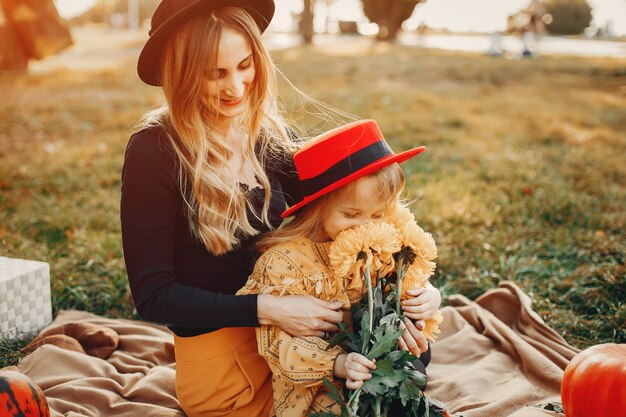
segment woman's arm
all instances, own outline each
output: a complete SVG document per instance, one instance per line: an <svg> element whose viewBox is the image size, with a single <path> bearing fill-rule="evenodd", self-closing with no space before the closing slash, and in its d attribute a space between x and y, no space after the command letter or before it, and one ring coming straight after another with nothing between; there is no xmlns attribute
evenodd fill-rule
<svg viewBox="0 0 626 417"><path fill-rule="evenodd" d="M334 332L338 330L337 324L343 320L342 303L333 303L321 300L309 295L288 295L279 297L267 294L258 295L257 307L259 324L264 325L280 326L284 331L292 336L312 336L323 337L324 332Z"/></svg>
<svg viewBox="0 0 626 417"><path fill-rule="evenodd" d="M177 167L161 129L156 127L144 130L134 135L127 146L122 174L121 220L124 255L131 290L138 313L145 320L185 327L214 328L258 325L256 296L239 297L231 294L220 294L181 284L176 281L175 270L176 220L179 201L178 174Z"/></svg>
<svg viewBox="0 0 626 417"><path fill-rule="evenodd" d="M306 388L321 386L324 378L334 380L334 366L336 358L345 351L339 345L328 349L328 342L318 337L292 337L277 326L262 326L256 330L259 354L264 357L271 369L273 374L294 385Z"/></svg>
<svg viewBox="0 0 626 417"><path fill-rule="evenodd" d="M301 336L321 335L325 331L336 331L336 325L341 319L340 306L329 305L311 297L281 297L249 295L239 296L208 291L176 282L175 270L176 218L181 199L178 183L178 170L167 141L159 127L142 130L132 137L127 147L122 175L121 219L124 254L131 292L139 315L146 320L178 326L200 328L245 327L255 327L261 324L280 324L291 334Z"/></svg>

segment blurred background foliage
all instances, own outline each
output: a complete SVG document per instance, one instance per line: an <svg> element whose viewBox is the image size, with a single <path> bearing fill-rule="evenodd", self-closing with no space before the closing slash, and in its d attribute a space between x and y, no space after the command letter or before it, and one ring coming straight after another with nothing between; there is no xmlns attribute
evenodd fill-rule
<svg viewBox="0 0 626 417"><path fill-rule="evenodd" d="M591 8L587 0L529 0L528 6L521 9L521 13L530 10L541 10L541 15L547 15L550 22L547 26L549 33L561 35L581 34L590 24L592 19ZM423 4L427 0L360 0L363 11L368 20L379 25L378 39L382 40L394 40L401 29L403 23L414 13L416 6ZM113 14L126 14L129 9L129 0L100 0L88 11L69 20L70 25L82 25L90 23L109 23ZM303 0L302 10L299 17L306 21L301 27L304 37L313 36L313 26L314 12L318 4L332 5L333 0ZM159 2L158 0L137 0L137 12L139 21L142 22L149 19Z"/></svg>
<svg viewBox="0 0 626 417"><path fill-rule="evenodd" d="M549 25L547 23L547 29L550 33L560 35L573 35L582 33L590 24L592 19L592 9L586 0L544 0L545 12L551 16Z"/></svg>

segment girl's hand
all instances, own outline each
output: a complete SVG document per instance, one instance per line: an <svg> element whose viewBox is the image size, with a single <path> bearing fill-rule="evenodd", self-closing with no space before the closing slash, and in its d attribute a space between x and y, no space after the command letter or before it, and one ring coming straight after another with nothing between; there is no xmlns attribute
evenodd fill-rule
<svg viewBox="0 0 626 417"><path fill-rule="evenodd" d="M336 359L333 370L335 376L341 378L346 378L346 388L353 390L360 388L364 382L372 378L371 370L376 369L375 363L359 353L354 352L347 354L339 354Z"/></svg>
<svg viewBox="0 0 626 417"><path fill-rule="evenodd" d="M324 301L309 295L304 296L292 295L278 297L266 294L260 294L257 300L257 311L259 323L263 325L276 325L292 336L315 336L323 338L328 334L338 330L337 324L342 321L343 315L341 309L343 304L339 302L333 303Z"/></svg>
<svg viewBox="0 0 626 417"><path fill-rule="evenodd" d="M412 297L414 297L402 302L402 308L405 316L413 320L424 320L432 316L439 308L441 304L441 295L438 289L428 282L425 288L415 289L406 291Z"/></svg>
<svg viewBox="0 0 626 417"><path fill-rule="evenodd" d="M401 350L407 350L419 358L422 353L428 350L428 342L422 333L410 319L406 318L404 322L400 324L400 328L405 329L405 331L402 336L398 340L398 344Z"/></svg>

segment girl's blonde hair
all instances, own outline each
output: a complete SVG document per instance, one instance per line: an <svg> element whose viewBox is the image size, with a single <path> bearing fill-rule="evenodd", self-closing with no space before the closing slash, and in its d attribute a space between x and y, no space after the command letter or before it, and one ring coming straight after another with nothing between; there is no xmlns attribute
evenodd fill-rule
<svg viewBox="0 0 626 417"><path fill-rule="evenodd" d="M359 179L327 194L313 201L300 209L290 223L280 229L266 233L257 244L257 248L260 252L264 252L278 243L290 241L298 237L310 237L320 230L323 220L338 196L344 193L352 191ZM385 202L389 206L400 203L400 196L404 188L405 180L403 172L398 163L394 163L363 177L372 180L372 195L379 202Z"/></svg>
<svg viewBox="0 0 626 417"><path fill-rule="evenodd" d="M238 32L250 42L255 70L255 76L247 92L247 110L238 120L244 131L249 132L248 138L243 138L243 162L253 167L255 176L266 192L259 219L270 228L269 209L271 194L270 182L264 169L268 158L285 157L296 148L286 129L286 124L279 114L276 99L276 70L260 39L261 33L251 16L241 7L225 7L211 12L211 16L200 16L187 21L169 40L163 53L161 65L161 79L166 102L162 107L146 115L143 125L159 125L164 127L179 165L179 184L186 206L190 229L212 254L221 255L233 249L244 237L259 233L250 223L246 213L248 208L255 213L246 195L237 182L237 173L229 167L228 162L232 155L223 135L213 128L218 120L219 96L214 98L214 103L206 103L207 98L198 92L206 91L206 85L214 76L220 39L223 30L227 28Z"/></svg>

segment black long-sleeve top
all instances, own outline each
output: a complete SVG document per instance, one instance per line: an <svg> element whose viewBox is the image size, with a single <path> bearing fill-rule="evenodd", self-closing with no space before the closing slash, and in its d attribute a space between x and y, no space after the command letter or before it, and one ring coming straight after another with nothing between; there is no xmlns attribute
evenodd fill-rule
<svg viewBox="0 0 626 417"><path fill-rule="evenodd" d="M258 326L257 295L235 296L235 292L244 285L258 255L254 247L259 235L243 239L236 249L216 257L192 234L178 178L178 164L163 129L155 126L140 131L132 135L127 146L122 174L121 205L121 223L124 255L131 291L138 314L145 320L167 324L170 329L179 336L191 336L205 333L224 327ZM287 205L299 200L300 194L291 158L285 157L269 162L265 167L272 189L270 219L274 228L281 223L280 214ZM260 213L265 191L260 188L248 189L255 210ZM248 213L250 223L261 232L269 230L256 216Z"/></svg>

